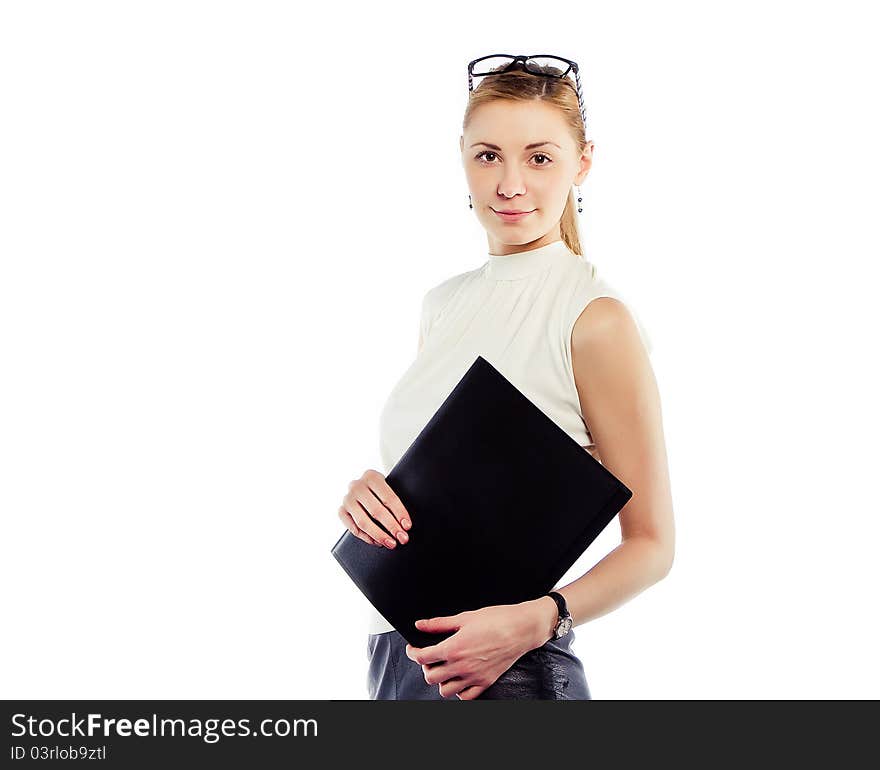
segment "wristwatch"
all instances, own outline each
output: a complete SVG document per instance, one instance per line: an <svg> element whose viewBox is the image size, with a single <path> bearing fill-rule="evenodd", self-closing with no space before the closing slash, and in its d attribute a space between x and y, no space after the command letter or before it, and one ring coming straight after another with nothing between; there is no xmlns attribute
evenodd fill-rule
<svg viewBox="0 0 880 770"><path fill-rule="evenodd" d="M558 609L558 618L553 631L552 639L559 639L568 633L572 627L572 619L564 597L559 592L551 591L547 595L553 598L557 605Z"/></svg>

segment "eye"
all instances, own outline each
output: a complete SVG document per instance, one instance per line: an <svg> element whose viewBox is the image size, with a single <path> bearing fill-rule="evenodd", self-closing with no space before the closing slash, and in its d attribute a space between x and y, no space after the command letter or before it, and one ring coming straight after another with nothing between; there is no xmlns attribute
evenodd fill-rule
<svg viewBox="0 0 880 770"><path fill-rule="evenodd" d="M537 158L543 158L545 162L537 163L534 165L544 166L552 164L553 162L552 158L548 155L544 153L535 153L532 157L532 159ZM496 153L492 151L482 151L475 156L476 159L483 160L491 165L491 162L485 157L488 156L498 157Z"/></svg>

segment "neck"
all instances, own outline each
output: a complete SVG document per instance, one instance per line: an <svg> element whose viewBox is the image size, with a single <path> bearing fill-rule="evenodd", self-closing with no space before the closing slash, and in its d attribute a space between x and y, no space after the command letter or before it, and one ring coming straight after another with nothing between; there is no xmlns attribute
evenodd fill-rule
<svg viewBox="0 0 880 770"><path fill-rule="evenodd" d="M537 247L528 248L522 247L517 251L513 251L503 254L488 254L488 259L484 271L484 276L489 279L496 280L515 280L538 274L551 267L576 256L568 248L563 240L559 239Z"/></svg>

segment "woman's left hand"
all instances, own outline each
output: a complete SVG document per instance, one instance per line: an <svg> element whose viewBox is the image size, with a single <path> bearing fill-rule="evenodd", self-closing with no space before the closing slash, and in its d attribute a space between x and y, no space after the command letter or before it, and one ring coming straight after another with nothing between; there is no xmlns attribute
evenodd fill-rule
<svg viewBox="0 0 880 770"><path fill-rule="evenodd" d="M432 633L456 630L454 634L435 645L419 648L406 644L406 655L421 665L427 684L438 684L441 696L447 698L454 695L463 700L474 699L490 686L525 653L541 645L547 639L540 639L541 611L532 601L518 604L490 606L449 616L415 621L419 630Z"/></svg>

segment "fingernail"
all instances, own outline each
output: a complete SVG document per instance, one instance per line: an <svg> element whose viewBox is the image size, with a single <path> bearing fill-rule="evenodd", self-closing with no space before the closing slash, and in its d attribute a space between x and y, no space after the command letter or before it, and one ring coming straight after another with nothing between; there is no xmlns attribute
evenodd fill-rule
<svg viewBox="0 0 880 770"><path fill-rule="evenodd" d="M393 540L389 537L390 538L385 538L385 543L389 548L393 548L395 544L395 541Z"/></svg>
<svg viewBox="0 0 880 770"><path fill-rule="evenodd" d="M409 520L405 518L401 521L403 527L407 528L406 529L410 528L411 524L410 520Z"/></svg>
<svg viewBox="0 0 880 770"><path fill-rule="evenodd" d="M408 536L405 532L401 531L397 533L398 538L402 543L406 543L408 540Z"/></svg>

